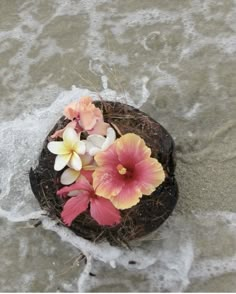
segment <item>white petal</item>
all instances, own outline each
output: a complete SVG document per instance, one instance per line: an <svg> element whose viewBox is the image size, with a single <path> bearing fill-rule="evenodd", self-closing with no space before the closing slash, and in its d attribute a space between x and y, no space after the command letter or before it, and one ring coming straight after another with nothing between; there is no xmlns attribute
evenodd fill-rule
<svg viewBox="0 0 236 294"><path fill-rule="evenodd" d="M100 135L94 134L95 135L91 135L87 137L87 141L91 143L95 146L99 148L101 148L105 141L105 137L104 137Z"/></svg>
<svg viewBox="0 0 236 294"><path fill-rule="evenodd" d="M85 154L80 156L82 163L83 167L88 165L91 164L92 160L93 162L93 157L91 156L87 153L85 153Z"/></svg>
<svg viewBox="0 0 236 294"><path fill-rule="evenodd" d="M73 152L73 154L70 160L70 165L73 169L78 171L81 170L82 166L82 162L79 156L76 152Z"/></svg>
<svg viewBox="0 0 236 294"><path fill-rule="evenodd" d="M101 149L96 147L93 147L89 149L88 152L91 156L95 156L97 153L101 151Z"/></svg>
<svg viewBox="0 0 236 294"><path fill-rule="evenodd" d="M77 171L71 168L66 169L63 173L62 172L61 178L60 180L63 185L69 185L76 181L76 180L79 176L80 175L80 171Z"/></svg>
<svg viewBox="0 0 236 294"><path fill-rule="evenodd" d="M68 154L64 155L57 155L56 160L55 158L54 168L56 171L60 171L61 170L66 166L69 161L71 157L71 154Z"/></svg>
<svg viewBox="0 0 236 294"><path fill-rule="evenodd" d="M105 141L102 147L102 151L104 151L114 142L116 138L116 134L114 130L114 129L109 127L107 130L107 136Z"/></svg>
<svg viewBox="0 0 236 294"><path fill-rule="evenodd" d="M74 144L73 149L77 154L81 154L81 155L85 154L86 150L86 146L84 142L82 141L78 141Z"/></svg>
<svg viewBox="0 0 236 294"><path fill-rule="evenodd" d="M75 190L70 192L69 191L68 196L72 197L73 196L79 196L77 195L81 193L81 191L77 190Z"/></svg>
<svg viewBox="0 0 236 294"><path fill-rule="evenodd" d="M101 149L95 146L90 142L87 141L86 144L86 151L90 156L94 156L96 154L100 151L101 151Z"/></svg>
<svg viewBox="0 0 236 294"><path fill-rule="evenodd" d="M66 154L70 153L66 146L65 146L64 142L60 142L62 141L58 142L52 142L48 143L47 147L50 152L54 154Z"/></svg>
<svg viewBox="0 0 236 294"><path fill-rule="evenodd" d="M67 127L64 132L63 135L64 144L69 148L72 149L74 145L78 141L80 137L79 136L73 128L69 127Z"/></svg>

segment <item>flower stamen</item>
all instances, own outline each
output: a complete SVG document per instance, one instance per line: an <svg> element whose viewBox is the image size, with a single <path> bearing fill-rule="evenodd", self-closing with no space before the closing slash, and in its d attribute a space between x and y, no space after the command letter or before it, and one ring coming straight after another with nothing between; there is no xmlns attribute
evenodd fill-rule
<svg viewBox="0 0 236 294"><path fill-rule="evenodd" d="M120 173L119 174L123 175L127 173L127 169L121 164L118 164L116 168L118 169L116 170Z"/></svg>

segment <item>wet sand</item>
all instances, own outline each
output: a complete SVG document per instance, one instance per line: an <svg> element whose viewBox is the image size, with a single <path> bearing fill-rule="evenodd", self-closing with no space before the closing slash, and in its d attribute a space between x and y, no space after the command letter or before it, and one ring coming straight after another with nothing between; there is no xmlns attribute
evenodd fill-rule
<svg viewBox="0 0 236 294"><path fill-rule="evenodd" d="M23 215L39 209L35 200L26 201L25 195L32 197L28 185L27 170L33 165L40 147L40 142L53 124L46 116L52 113L50 106L63 90L70 90L73 85L96 92L103 91L107 80L108 88L114 90L118 100L136 105L162 124L175 139L177 152L177 164L176 177L179 184L180 198L173 217L163 230L169 237L170 242L178 240L177 252L167 241L155 248L151 243L147 247L153 258L155 250L167 253L165 261L157 259L154 264L132 274L132 269L125 265L119 265L115 271L100 261L94 261L97 277L84 279L83 289L95 291L141 291L145 289L149 291L235 291L236 264L235 198L236 184L235 178L236 162L236 56L236 1L191 1L187 0L167 1L152 0L143 2L127 1L42 1L35 3L25 0L1 0L0 5L0 93L0 132L3 139L0 145L0 154L3 161L0 170L0 182L1 186L0 203L1 228L0 235L2 269L0 273L1 291L77 291L77 280L85 265L78 267L72 264L81 252L69 243L64 242L54 233L42 228L25 228L30 222L12 222L12 215ZM176 258L176 279L171 274L165 281L157 272L159 267L171 268L170 257ZM184 246L186 240L188 254L180 254L182 241ZM123 289L116 278L117 273L124 277ZM182 266L178 261L186 265L186 274L180 275ZM183 231L183 239L178 239L177 230ZM30 156L23 150L35 149ZM42 110L42 114L34 114L35 110ZM103 271L107 273L107 277L102 276ZM38 134L36 139L33 134Z"/></svg>

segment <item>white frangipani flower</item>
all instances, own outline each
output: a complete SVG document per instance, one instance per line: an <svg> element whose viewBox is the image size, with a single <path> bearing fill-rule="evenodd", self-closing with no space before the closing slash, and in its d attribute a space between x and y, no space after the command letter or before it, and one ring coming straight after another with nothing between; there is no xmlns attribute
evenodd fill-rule
<svg viewBox="0 0 236 294"><path fill-rule="evenodd" d="M79 171L82 167L82 163L81 159L79 155L83 155L86 151L86 147L84 142L80 140L80 135L78 135L74 129L70 127L67 127L64 132L63 135L63 141L56 141L48 143L47 148L48 148L50 152L57 155L55 160L54 167L55 170L58 171L62 170L67 164L75 170Z"/></svg>
<svg viewBox="0 0 236 294"><path fill-rule="evenodd" d="M95 156L98 152L103 151L104 151L114 142L116 138L116 134L113 128L109 127L107 130L107 134L106 137L104 137L100 135L95 134L91 135L88 136L86 142L85 140L86 148L86 152L88 152L90 156Z"/></svg>
<svg viewBox="0 0 236 294"><path fill-rule="evenodd" d="M69 185L76 181L80 176L80 175L85 176L88 171L94 171L96 167L93 157L86 153L86 154L80 156L82 163L82 168L80 171L76 170L74 170L69 164L69 168L68 168L63 172L61 176L60 181L63 185Z"/></svg>

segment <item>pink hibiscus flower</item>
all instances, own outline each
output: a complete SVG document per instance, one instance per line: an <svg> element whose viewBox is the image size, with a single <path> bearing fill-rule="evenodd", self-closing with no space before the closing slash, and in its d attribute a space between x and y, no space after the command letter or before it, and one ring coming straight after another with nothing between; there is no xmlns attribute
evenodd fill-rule
<svg viewBox="0 0 236 294"><path fill-rule="evenodd" d="M64 187L58 191L57 190L57 195L63 197L68 196L72 197L65 203L61 216L63 220L66 225L70 226L72 222L76 217L89 208L91 217L96 220L99 225L110 226L120 223L120 213L113 205L109 200L102 197L97 196L96 193L91 185L85 177L81 177L76 183L68 187Z"/></svg>
<svg viewBox="0 0 236 294"><path fill-rule="evenodd" d="M138 135L131 133L122 136L113 143L106 151L98 153L95 157L95 161L98 165L93 174L93 186L96 190L96 194L110 200L117 209L126 209L135 205L139 202L142 195L149 195L165 180L165 174L162 166L157 159L151 157L151 150L146 145L143 139L141 139Z"/></svg>

